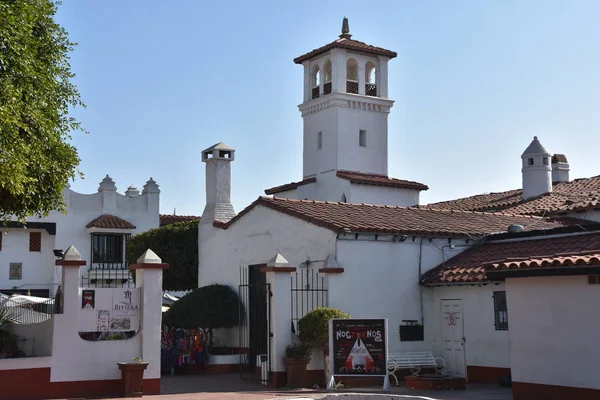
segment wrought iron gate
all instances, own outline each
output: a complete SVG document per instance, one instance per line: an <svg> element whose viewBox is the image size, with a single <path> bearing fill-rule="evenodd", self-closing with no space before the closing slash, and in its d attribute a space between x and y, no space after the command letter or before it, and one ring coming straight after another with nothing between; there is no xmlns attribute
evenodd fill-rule
<svg viewBox="0 0 600 400"><path fill-rule="evenodd" d="M298 334L298 321L309 312L317 308L328 306L328 293L327 282L324 275L318 272L313 268L303 268L291 275L291 306L292 324L291 329L294 334Z"/></svg>
<svg viewBox="0 0 600 400"><path fill-rule="evenodd" d="M242 382L268 384L271 379L270 357L271 353L270 339L271 335L269 326L270 322L270 303L272 294L270 284L266 283L266 274L259 270L266 265L252 265L247 268L240 268L240 276L239 295L242 305L240 309L239 338L240 347L245 350L240 352L240 375Z"/></svg>

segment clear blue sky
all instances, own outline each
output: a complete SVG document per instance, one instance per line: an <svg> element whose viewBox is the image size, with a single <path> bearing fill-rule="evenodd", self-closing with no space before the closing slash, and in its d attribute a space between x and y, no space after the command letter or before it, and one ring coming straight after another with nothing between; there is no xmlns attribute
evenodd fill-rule
<svg viewBox="0 0 600 400"><path fill-rule="evenodd" d="M246 1L64 0L57 19L79 44L71 59L78 87L88 108L75 111L91 134L75 134L73 141L79 150L85 179L71 184L74 191L92 193L107 172L116 182L119 193L132 183L140 188L151 175L161 187L161 212L200 215L205 205L204 168L199 152L221 140L237 149L232 172L232 203L239 212L269 187L302 179L302 119L296 106L302 101L302 68L291 60L338 37L343 16L349 17L352 38L399 52L389 67L390 97L396 101L389 119L389 176L427 183L431 189L422 195L422 203L521 187L520 155L535 134L552 153L565 153L570 161L572 178L600 175L600 0L408 1Z"/></svg>

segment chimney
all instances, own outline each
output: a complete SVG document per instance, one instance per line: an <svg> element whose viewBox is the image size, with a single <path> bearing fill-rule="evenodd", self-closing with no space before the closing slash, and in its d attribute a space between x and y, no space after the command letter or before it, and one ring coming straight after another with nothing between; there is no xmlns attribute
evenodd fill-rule
<svg viewBox="0 0 600 400"><path fill-rule="evenodd" d="M554 154L552 157L552 183L569 182L569 174L570 168L566 156L563 154Z"/></svg>
<svg viewBox="0 0 600 400"><path fill-rule="evenodd" d="M116 202L116 195L117 189L115 183L109 175L107 174L105 178L101 181L99 185L98 192L102 194L102 203L103 213L110 213L115 211L117 207Z"/></svg>
<svg viewBox="0 0 600 400"><path fill-rule="evenodd" d="M522 160L522 166L523 198L526 200L548 193L552 192L552 171L550 163L550 154L539 141L536 135L533 140L521 156Z"/></svg>
<svg viewBox="0 0 600 400"><path fill-rule="evenodd" d="M231 163L234 159L235 149L221 142L210 147L202 152L202 160L206 165L206 204L199 224L211 224L215 221L227 222L235 216L235 212L231 204L230 194L231 190Z"/></svg>

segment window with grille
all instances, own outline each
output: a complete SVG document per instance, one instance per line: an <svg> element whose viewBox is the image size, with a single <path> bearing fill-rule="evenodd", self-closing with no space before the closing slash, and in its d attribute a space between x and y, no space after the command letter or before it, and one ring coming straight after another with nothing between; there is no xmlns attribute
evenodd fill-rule
<svg viewBox="0 0 600 400"><path fill-rule="evenodd" d="M41 250L41 232L30 232L29 236L29 251L32 252L40 252Z"/></svg>
<svg viewBox="0 0 600 400"><path fill-rule="evenodd" d="M124 263L124 235L120 234L92 234L92 263Z"/></svg>
<svg viewBox="0 0 600 400"><path fill-rule="evenodd" d="M497 291L493 293L494 306L495 326L495 330L508 330L507 304L506 301L506 291Z"/></svg>
<svg viewBox="0 0 600 400"><path fill-rule="evenodd" d="M10 263L9 270L9 280L21 280L22 278L22 263Z"/></svg>

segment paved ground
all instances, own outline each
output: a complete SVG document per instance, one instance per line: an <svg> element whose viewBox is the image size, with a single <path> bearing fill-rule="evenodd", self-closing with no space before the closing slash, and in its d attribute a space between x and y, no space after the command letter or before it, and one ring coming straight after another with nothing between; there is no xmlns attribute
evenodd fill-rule
<svg viewBox="0 0 600 400"><path fill-rule="evenodd" d="M162 395L143 397L152 400L164 399L183 400L207 400L211 399L222 400L230 399L259 400L292 399L319 399L327 394L323 391L303 389L291 390L275 390L259 385L242 383L236 373L232 375L201 375L167 376L162 378ZM427 392L418 390L413 390L392 385L392 390L390 394L405 395L407 399L420 400L512 400L511 390L497 386L477 385L471 385L468 390L464 391ZM376 393L382 393L377 387L367 389L343 389L336 392L343 393L357 393L361 392Z"/></svg>

